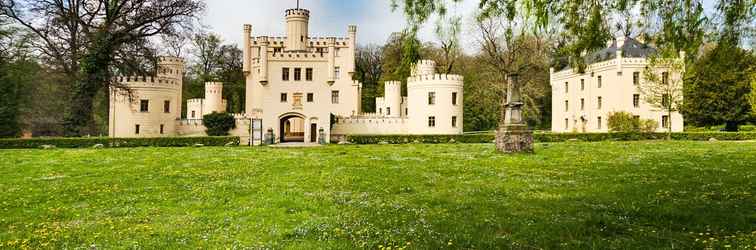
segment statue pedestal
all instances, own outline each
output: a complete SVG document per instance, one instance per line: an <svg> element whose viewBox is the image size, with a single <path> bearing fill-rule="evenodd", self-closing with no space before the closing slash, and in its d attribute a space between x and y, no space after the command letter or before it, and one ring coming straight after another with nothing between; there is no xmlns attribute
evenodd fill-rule
<svg viewBox="0 0 756 250"><path fill-rule="evenodd" d="M534 151L533 145L534 141L532 133L528 128L527 125L520 125L513 124L500 127L497 131L495 140L496 148L499 152L506 153L533 153Z"/></svg>

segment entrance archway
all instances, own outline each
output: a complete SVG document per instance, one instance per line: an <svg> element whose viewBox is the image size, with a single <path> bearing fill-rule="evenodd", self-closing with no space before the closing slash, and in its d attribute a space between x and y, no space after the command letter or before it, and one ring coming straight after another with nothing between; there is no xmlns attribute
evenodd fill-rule
<svg viewBox="0 0 756 250"><path fill-rule="evenodd" d="M280 127L279 134L281 143L294 142L305 142L305 122L304 118L300 115L294 114L291 114L280 117Z"/></svg>

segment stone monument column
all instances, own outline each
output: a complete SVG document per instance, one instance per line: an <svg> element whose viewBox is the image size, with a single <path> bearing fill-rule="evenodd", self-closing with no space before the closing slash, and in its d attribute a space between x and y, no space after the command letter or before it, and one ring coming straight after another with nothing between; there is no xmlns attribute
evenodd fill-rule
<svg viewBox="0 0 756 250"><path fill-rule="evenodd" d="M522 106L524 105L521 99L520 85L518 81L518 75L512 74L507 76L507 91L506 102L502 111L502 117L496 133L496 147L499 152L508 153L519 153L521 152L530 153L534 152L533 145L534 142L532 132L528 128L522 117Z"/></svg>

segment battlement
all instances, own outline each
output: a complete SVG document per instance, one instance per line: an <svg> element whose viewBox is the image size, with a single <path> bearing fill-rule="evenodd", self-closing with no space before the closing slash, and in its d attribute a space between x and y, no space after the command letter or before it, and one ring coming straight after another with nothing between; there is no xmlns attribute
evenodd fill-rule
<svg viewBox="0 0 756 250"><path fill-rule="evenodd" d="M244 28L244 32L247 33L251 33L252 29L252 25L248 24L244 24L243 26Z"/></svg>
<svg viewBox="0 0 756 250"><path fill-rule="evenodd" d="M158 87L162 86L163 87L168 87L173 88L181 86L181 81L178 79L160 76L156 77L152 76L121 76L115 78L115 81L124 85L129 86L142 85Z"/></svg>
<svg viewBox="0 0 756 250"><path fill-rule="evenodd" d="M436 62L431 60L419 60L418 62L413 65L411 72L411 76L430 75L435 74L435 72Z"/></svg>
<svg viewBox="0 0 756 250"><path fill-rule="evenodd" d="M205 88L221 88L223 87L223 83L221 82L206 82L205 84Z"/></svg>
<svg viewBox="0 0 756 250"><path fill-rule="evenodd" d="M386 87L395 86L399 86L400 88L401 84L401 81L388 81L384 82L384 84Z"/></svg>
<svg viewBox="0 0 756 250"><path fill-rule="evenodd" d="M310 11L306 9L296 8L294 9L289 9L285 11L285 13L286 17L299 16L304 17L308 17L308 19L310 15Z"/></svg>
<svg viewBox="0 0 756 250"><path fill-rule="evenodd" d="M348 32L351 33L356 33L357 31L357 26L355 25L349 25L348 28Z"/></svg>
<svg viewBox="0 0 756 250"><path fill-rule="evenodd" d="M159 57L158 58L158 63L161 64L182 64L184 63L184 59L183 58L168 56L161 56Z"/></svg>
<svg viewBox="0 0 756 250"><path fill-rule="evenodd" d="M328 41L332 41L334 46L348 46L347 42L351 39L347 37L308 37L310 47L311 46L323 46L330 45ZM251 42L253 46L267 45L278 46L284 46L287 37L278 37L262 36L257 37L252 37Z"/></svg>
<svg viewBox="0 0 756 250"><path fill-rule="evenodd" d="M458 84L462 84L464 80L464 77L460 75L448 74L433 74L431 75L424 75L412 76L407 79L409 85L410 84L417 84L421 83L425 81L448 81L457 82Z"/></svg>
<svg viewBox="0 0 756 250"><path fill-rule="evenodd" d="M187 102L189 104L200 104L205 100L201 98L195 98L193 99L188 99Z"/></svg>

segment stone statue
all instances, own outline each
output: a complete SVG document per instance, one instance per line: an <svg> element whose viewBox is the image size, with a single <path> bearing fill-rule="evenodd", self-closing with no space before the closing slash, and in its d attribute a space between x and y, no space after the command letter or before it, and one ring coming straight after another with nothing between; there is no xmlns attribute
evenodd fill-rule
<svg viewBox="0 0 756 250"><path fill-rule="evenodd" d="M532 132L528 128L522 117L522 106L524 105L521 100L520 85L518 81L518 75L512 74L508 76L506 104L505 105L499 127L496 133L496 147L498 151L505 153L519 153L521 152L530 153L534 152L533 147L533 139Z"/></svg>

